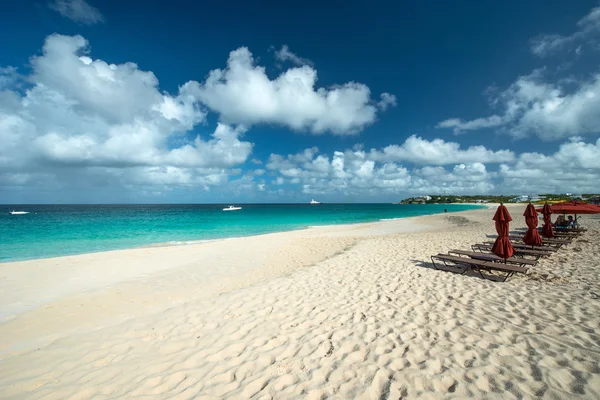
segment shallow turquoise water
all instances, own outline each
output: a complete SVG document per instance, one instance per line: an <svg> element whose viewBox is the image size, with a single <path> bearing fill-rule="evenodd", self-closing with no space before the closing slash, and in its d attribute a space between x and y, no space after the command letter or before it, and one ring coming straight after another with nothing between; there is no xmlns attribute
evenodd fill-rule
<svg viewBox="0 0 600 400"><path fill-rule="evenodd" d="M479 208L475 206L449 205L340 204L309 205L305 204L247 204L239 211L223 212L224 205L54 205L0 206L0 262L42 258L127 248L163 243L192 241L244 236L305 228L309 226L354 223L441 213L446 209L450 212ZM25 215L10 215L12 209L30 211Z"/></svg>

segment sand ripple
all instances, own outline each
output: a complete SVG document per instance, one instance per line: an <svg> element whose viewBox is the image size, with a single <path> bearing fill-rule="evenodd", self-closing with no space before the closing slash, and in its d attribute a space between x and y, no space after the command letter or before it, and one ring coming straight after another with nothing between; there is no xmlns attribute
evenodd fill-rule
<svg viewBox="0 0 600 400"><path fill-rule="evenodd" d="M225 398L287 399L298 398L316 399L481 398L600 398L600 302L588 293L600 293L598 259L591 255L600 253L598 230L535 267L533 276L517 277L505 283L489 282L473 276L460 276L431 269L427 256L451 248L462 248L489 233L491 212L464 213L476 224L443 222L445 230L362 238L317 264L206 298L198 298L89 332L66 335L48 345L4 358L0 364L0 396L5 399L37 398L52 399L174 398L179 399ZM561 280L540 277L544 273ZM324 241L341 238L319 238Z"/></svg>

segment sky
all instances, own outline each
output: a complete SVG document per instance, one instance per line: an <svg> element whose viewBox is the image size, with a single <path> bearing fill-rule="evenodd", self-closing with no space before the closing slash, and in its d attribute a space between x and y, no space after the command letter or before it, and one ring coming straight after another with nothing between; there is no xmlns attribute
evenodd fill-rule
<svg viewBox="0 0 600 400"><path fill-rule="evenodd" d="M600 5L598 1L507 0L502 2L446 1L378 1L230 2L74 0L3 0L0 33L0 203L179 203L332 202L388 202L426 194L494 194L591 193L600 191Z"/></svg>

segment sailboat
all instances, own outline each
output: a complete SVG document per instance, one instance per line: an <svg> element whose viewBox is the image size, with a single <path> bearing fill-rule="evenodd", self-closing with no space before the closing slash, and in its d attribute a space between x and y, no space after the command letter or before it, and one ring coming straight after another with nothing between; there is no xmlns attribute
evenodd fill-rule
<svg viewBox="0 0 600 400"><path fill-rule="evenodd" d="M313 199L312 199L309 204L314 205L318 205L323 203L317 201Z"/></svg>

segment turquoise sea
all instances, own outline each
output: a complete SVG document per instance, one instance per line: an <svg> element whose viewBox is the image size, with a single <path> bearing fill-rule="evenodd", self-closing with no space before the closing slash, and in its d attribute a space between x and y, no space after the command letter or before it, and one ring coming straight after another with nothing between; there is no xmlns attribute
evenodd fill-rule
<svg viewBox="0 0 600 400"><path fill-rule="evenodd" d="M245 236L306 228L310 226L355 223L442 213L446 209L450 212L478 208L477 206L453 205L340 204L309 205L305 204L241 204L242 210L225 212L221 210L228 205L161 205L0 205L0 262L42 258L137 247L156 244L185 244L185 242ZM10 210L29 211L24 215L11 215Z"/></svg>

